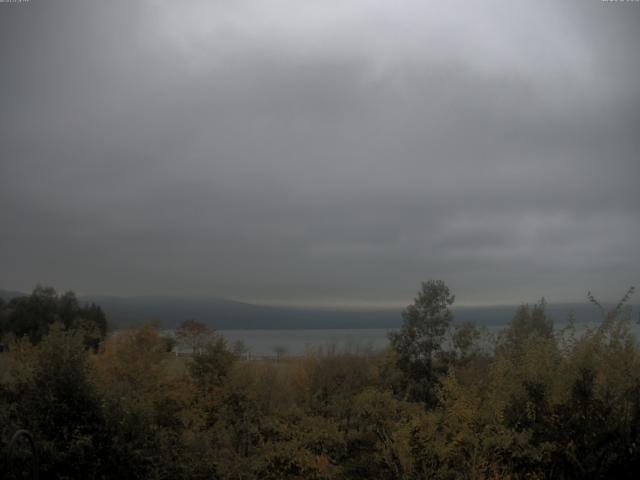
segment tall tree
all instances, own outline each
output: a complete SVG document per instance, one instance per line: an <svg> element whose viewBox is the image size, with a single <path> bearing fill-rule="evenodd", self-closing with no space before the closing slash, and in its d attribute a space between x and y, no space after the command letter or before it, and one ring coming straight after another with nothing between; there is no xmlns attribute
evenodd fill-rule
<svg viewBox="0 0 640 480"><path fill-rule="evenodd" d="M521 305L516 311L509 325L505 330L502 336L500 347L507 348L513 353L519 353L523 348L527 340L534 335L544 339L549 339L553 337L553 321L547 316L545 299L541 298L540 302L531 306L527 304Z"/></svg>
<svg viewBox="0 0 640 480"><path fill-rule="evenodd" d="M188 319L183 321L175 331L176 339L179 343L192 349L193 354L197 355L202 352L203 348L214 339L215 333L213 329L202 323L192 319Z"/></svg>
<svg viewBox="0 0 640 480"><path fill-rule="evenodd" d="M196 383L202 387L207 388L221 386L224 380L228 374L237 357L228 347L224 337L217 335L213 335L210 341L202 347L198 355L195 355L188 364L189 371Z"/></svg>
<svg viewBox="0 0 640 480"><path fill-rule="evenodd" d="M410 399L430 402L435 399L433 387L436 380L436 365L437 355L441 350L443 341L453 319L453 315L449 308L453 304L455 296L451 294L447 285L442 280L432 280L421 283L421 288L413 304L406 307L402 314L403 324L399 331L390 333L389 337L391 344L397 355L397 365L404 374L406 393Z"/></svg>
<svg viewBox="0 0 640 480"><path fill-rule="evenodd" d="M13 427L11 433L20 428L29 430L36 439L40 460L40 469L44 478L98 478L102 459L107 456L104 450L107 442L103 435L104 430L99 397L91 380L82 332L67 329L59 322L51 326L49 333L37 347L32 347L30 356L21 356L18 347L7 355L17 355L21 362L12 365L20 369L11 373L11 380L0 386L0 408L4 407L2 397L14 403L7 411L8 427Z"/></svg>

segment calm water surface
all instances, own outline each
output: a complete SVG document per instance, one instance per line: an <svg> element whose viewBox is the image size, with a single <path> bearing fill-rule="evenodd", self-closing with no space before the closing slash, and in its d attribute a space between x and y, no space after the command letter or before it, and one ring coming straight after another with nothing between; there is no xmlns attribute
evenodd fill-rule
<svg viewBox="0 0 640 480"><path fill-rule="evenodd" d="M341 350L357 351L371 348L376 349L383 349L388 344L387 333L392 329L323 329L319 330L219 330L218 333L224 336L231 347L237 341L243 341L248 348L251 355L256 356L274 356L274 348L281 346L285 348L288 355L301 355L310 350L334 348Z"/></svg>
<svg viewBox="0 0 640 480"><path fill-rule="evenodd" d="M302 355L309 352L332 349L355 352L372 349L377 350L383 349L388 343L388 333L396 329L303 329L275 330L218 330L217 332L226 338L230 348L238 341L242 341L248 349L250 356L257 357L274 356L276 348L282 347L287 355ZM501 325L490 325L485 327L485 341L489 341L497 335L505 326ZM588 326L594 327L593 323L577 323L576 328L577 335L581 335ZM636 338L640 338L640 326L634 322L631 326ZM564 327L563 323L555 325L556 334ZM166 331L168 335L173 331Z"/></svg>

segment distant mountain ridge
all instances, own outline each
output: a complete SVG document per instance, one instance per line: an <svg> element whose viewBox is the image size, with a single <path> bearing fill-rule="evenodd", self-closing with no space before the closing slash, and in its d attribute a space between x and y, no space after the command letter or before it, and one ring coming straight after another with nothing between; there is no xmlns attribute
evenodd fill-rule
<svg viewBox="0 0 640 480"><path fill-rule="evenodd" d="M0 289L0 299L5 300L3 301L8 301L13 298L24 296L28 295L28 294L21 292L17 291L5 290Z"/></svg>
<svg viewBox="0 0 640 480"><path fill-rule="evenodd" d="M161 326L169 328L176 326L185 319L194 319L207 324L216 329L321 329L344 328L392 328L399 325L400 316L398 311L377 310L373 311L328 310L266 306L221 299L162 298L140 297L127 298L121 297L82 297L83 301L94 302L103 308L114 326L136 325L145 320L157 321Z"/></svg>
<svg viewBox="0 0 640 480"><path fill-rule="evenodd" d="M153 321L163 328L173 328L186 319L195 319L219 330L232 329L320 329L397 328L402 324L401 309L354 310L264 306L223 299L206 299L158 297L79 296L80 302L95 303L105 311L113 328L139 325L146 321ZM472 321L478 325L493 326L506 325L511 319L518 305L502 305L475 307L453 307L455 322ZM598 309L586 301L582 303L548 304L548 313L557 325L564 323L572 311L578 322L596 322L600 320ZM7 299L27 295L21 292L0 290L0 298ZM638 318L638 305L633 306L634 318Z"/></svg>

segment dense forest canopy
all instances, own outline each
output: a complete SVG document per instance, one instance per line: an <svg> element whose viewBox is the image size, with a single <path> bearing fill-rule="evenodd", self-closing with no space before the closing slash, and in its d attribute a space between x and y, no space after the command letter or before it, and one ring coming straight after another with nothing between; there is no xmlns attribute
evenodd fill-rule
<svg viewBox="0 0 640 480"><path fill-rule="evenodd" d="M470 323L455 323L450 307L456 298L442 281L423 282L414 302L403 311L403 327L390 335L390 345L383 351L341 351L320 348L301 357L279 356L278 361L244 361L240 349L231 350L222 336L194 320L184 321L178 335L193 345L194 355L187 358L171 354L172 343L150 324L105 337L106 325L99 306L80 307L72 293L57 295L53 289L39 287L28 297L0 304L4 350L0 355L0 401L1 453L7 478L18 478L36 464L26 445L9 448L9 438L21 428L30 432L36 442L42 478L257 479L347 479L634 478L640 466L640 350L627 304L632 289L613 310L601 309L602 321L579 331L571 319L563 329L556 329L543 301L518 308L508 326L496 337Z"/></svg>
<svg viewBox="0 0 640 480"><path fill-rule="evenodd" d="M37 344L48 334L49 330L53 324L59 323L67 330L83 331L85 345L96 347L105 337L107 333L107 319L101 308L95 304L81 305L73 291L69 291L59 295L53 287L36 286L29 296L17 296L6 302L0 298L0 338L12 335L19 338L26 336L32 343Z"/></svg>

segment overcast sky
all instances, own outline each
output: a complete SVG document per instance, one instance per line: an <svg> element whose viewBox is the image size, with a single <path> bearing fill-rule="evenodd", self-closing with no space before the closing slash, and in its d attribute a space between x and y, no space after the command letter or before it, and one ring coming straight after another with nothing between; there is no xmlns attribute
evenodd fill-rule
<svg viewBox="0 0 640 480"><path fill-rule="evenodd" d="M462 304L531 302L544 295L552 302L582 300L590 289L603 301L616 301L632 283L640 286L640 3L581 1L271 0L195 0L93 1L34 0L19 4L0 4L0 288L30 290L37 282L93 294L210 296L264 302L328 305L384 305L410 302L422 280L445 279Z"/></svg>

